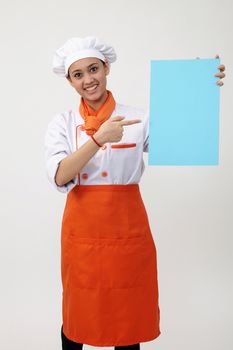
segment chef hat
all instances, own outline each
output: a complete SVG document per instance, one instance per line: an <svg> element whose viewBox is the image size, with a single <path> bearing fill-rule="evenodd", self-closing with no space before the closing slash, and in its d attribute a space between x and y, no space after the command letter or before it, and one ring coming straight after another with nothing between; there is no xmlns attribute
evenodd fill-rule
<svg viewBox="0 0 233 350"><path fill-rule="evenodd" d="M54 73L58 75L63 77L68 76L68 70L71 64L76 61L82 58L91 57L96 57L104 61L108 60L109 63L116 61L116 54L114 48L94 36L87 36L89 37L82 38L74 37L70 39L61 47L55 52L53 59L52 69Z"/></svg>

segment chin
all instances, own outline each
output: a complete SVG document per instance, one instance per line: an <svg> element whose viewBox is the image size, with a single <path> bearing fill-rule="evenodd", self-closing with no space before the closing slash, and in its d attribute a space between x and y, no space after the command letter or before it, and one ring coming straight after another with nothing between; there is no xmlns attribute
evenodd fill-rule
<svg viewBox="0 0 233 350"><path fill-rule="evenodd" d="M85 95L85 99L92 101L98 100L103 96L104 92L105 91L103 91L93 94L89 95L88 93L86 94Z"/></svg>

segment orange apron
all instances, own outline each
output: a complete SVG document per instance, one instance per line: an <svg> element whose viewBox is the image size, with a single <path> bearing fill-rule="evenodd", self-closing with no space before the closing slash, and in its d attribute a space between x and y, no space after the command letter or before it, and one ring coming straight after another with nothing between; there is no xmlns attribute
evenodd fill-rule
<svg viewBox="0 0 233 350"><path fill-rule="evenodd" d="M160 335L160 315L157 276L157 252L151 232L147 215L138 184L119 185L111 184L105 185L77 185L68 193L62 220L61 241L61 271L63 291L62 302L63 332L67 338L75 342L97 346L124 346L153 340Z"/></svg>

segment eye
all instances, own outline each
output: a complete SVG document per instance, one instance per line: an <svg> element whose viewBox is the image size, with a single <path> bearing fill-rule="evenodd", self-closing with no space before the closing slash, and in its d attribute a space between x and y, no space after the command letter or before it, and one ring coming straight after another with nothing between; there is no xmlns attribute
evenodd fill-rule
<svg viewBox="0 0 233 350"><path fill-rule="evenodd" d="M94 68L94 72L95 71L99 68L95 66L90 69L93 70Z"/></svg>
<svg viewBox="0 0 233 350"><path fill-rule="evenodd" d="M79 78L81 73L75 73L74 76L75 78L78 74L79 75L78 78Z"/></svg>

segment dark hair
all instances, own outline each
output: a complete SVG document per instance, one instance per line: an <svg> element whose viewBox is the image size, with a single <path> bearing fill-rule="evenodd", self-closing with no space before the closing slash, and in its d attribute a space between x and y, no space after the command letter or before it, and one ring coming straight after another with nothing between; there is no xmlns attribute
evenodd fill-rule
<svg viewBox="0 0 233 350"><path fill-rule="evenodd" d="M99 59L103 64L105 67L106 62L100 59ZM68 73L67 78L70 78L69 70L68 68Z"/></svg>

